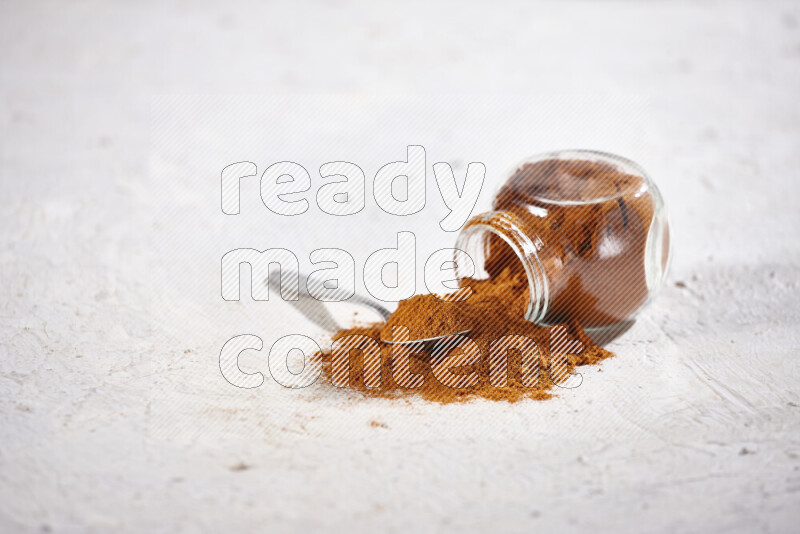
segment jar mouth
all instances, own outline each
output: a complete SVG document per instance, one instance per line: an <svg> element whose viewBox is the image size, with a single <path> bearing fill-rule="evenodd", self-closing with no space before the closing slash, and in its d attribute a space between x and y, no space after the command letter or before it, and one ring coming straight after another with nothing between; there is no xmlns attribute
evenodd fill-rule
<svg viewBox="0 0 800 534"><path fill-rule="evenodd" d="M490 236L499 237L514 253L526 272L529 292L528 306L525 316L527 320L540 324L547 313L549 301L548 281L538 253L544 245L537 236L529 236L522 231L521 222L516 216L507 212L495 211L477 215L466 225L457 238L456 247L466 253L474 263L475 272L467 272L467 266L457 263L455 271L459 279L467 277L488 278L489 274L485 268L485 263L490 253Z"/></svg>

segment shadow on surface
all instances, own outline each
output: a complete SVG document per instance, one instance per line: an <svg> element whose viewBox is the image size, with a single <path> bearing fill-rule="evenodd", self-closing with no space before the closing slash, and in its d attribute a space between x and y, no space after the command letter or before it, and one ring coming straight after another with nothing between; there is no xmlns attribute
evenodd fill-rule
<svg viewBox="0 0 800 534"><path fill-rule="evenodd" d="M610 343L628 331L635 324L636 320L632 319L633 320L625 321L609 327L597 329L586 329L586 333L596 345L603 347Z"/></svg>

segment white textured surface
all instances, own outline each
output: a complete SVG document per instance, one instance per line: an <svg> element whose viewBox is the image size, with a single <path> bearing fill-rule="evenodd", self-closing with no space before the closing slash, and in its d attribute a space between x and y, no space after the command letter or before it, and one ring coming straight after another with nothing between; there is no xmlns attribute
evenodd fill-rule
<svg viewBox="0 0 800 534"><path fill-rule="evenodd" d="M59 4L4 1L0 6L0 185L0 531L408 530L791 532L800 521L800 367L798 363L800 276L800 151L800 10L793 3L512 3L481 8L465 2L384 6L362 3L200 6L179 2L117 7L91 2ZM208 296L218 290L217 260L226 249L291 241L301 257L311 246L361 246L324 232L320 238L265 225L259 215L236 227L219 220L216 175L237 146L261 167L279 157L316 165L332 157L371 158L366 167L391 160L415 134L440 159L478 156L491 169L543 149L594 142L635 158L655 176L669 204L676 251L667 288L630 331L610 347L619 355L599 368L585 369L583 386L550 402L451 406L380 401L316 390L289 393L270 383L255 391L237 391L219 377L217 354L225 338L252 330L270 343L280 334L309 328L293 310L277 304L228 308ZM366 148L335 144L342 121L301 126L296 132L319 131L319 138L256 151L257 140L212 128L203 114L187 139L150 138L150 117L169 117L156 93L344 93L348 99L372 98L370 110L389 113L374 93L513 93L541 102L557 94L641 95L646 113L629 118L642 132L615 125L605 141L600 118L588 133L569 127L518 135L459 136L431 130L424 117L385 117L388 132ZM441 212L434 208L414 220L414 228L436 223ZM432 234L426 243L449 247L449 237ZM169 249L184 254L159 263L157 253ZM477 109L473 120L492 128L492 121ZM578 97L543 108L564 111ZM358 122L344 140L358 139ZM258 243L251 227L261 225Z"/></svg>

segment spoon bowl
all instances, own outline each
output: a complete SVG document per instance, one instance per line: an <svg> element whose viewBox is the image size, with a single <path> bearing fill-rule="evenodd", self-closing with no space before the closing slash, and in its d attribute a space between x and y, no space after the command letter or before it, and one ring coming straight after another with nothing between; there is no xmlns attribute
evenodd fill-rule
<svg viewBox="0 0 800 534"><path fill-rule="evenodd" d="M429 352L433 350L436 344L448 338L470 334L469 333L473 330L467 329L459 332L427 338L410 340L398 341L389 340L381 338L380 341L389 345L399 345L409 347L418 346L423 350Z"/></svg>

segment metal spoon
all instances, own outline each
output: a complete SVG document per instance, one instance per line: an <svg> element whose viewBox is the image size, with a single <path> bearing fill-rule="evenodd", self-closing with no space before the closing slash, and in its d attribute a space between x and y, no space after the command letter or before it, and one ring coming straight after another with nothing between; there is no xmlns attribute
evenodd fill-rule
<svg viewBox="0 0 800 534"><path fill-rule="evenodd" d="M308 276L299 272L299 279L306 282L299 284L300 296L308 303L314 303L314 306L302 305L304 306L295 305L306 317L320 324L319 319L324 319L324 327L329 328L331 322L329 313L322 307L322 302L312 297L307 290ZM456 333L421 339L398 341L389 340L381 338L380 341L392 345L397 345L410 347L419 345L425 350L433 348L436 344L444 339L469 334L472 329L467 329ZM354 293L346 300L356 304L362 305L370 308L379 314L385 322L392 313L372 299ZM280 278L271 276L267 281L270 288L276 291L280 291Z"/></svg>
<svg viewBox="0 0 800 534"><path fill-rule="evenodd" d="M472 331L468 329L453 334L449 334L421 339L397 341L381 338L380 341L390 345L396 345L409 347L418 346L424 350L428 351L433 350L437 343L445 339L461 335L466 335ZM388 310L373 300L357 294L353 294L348 300L354 303L363 305L369 307L381 315L386 323L391 314Z"/></svg>

